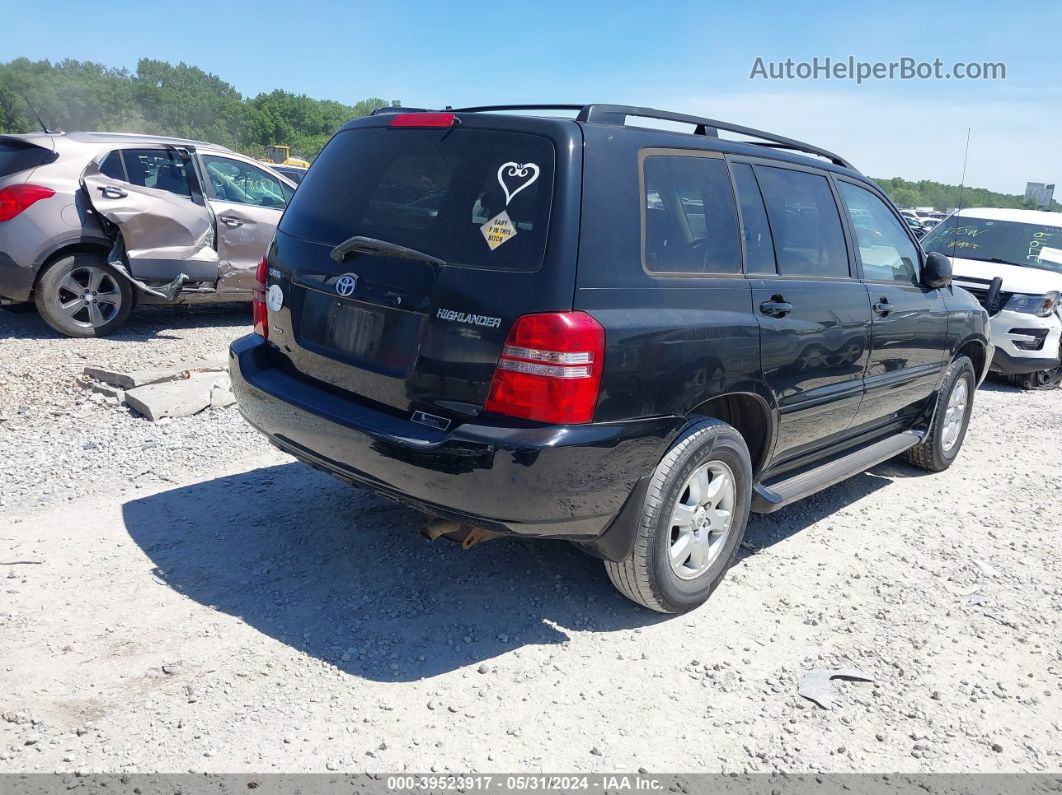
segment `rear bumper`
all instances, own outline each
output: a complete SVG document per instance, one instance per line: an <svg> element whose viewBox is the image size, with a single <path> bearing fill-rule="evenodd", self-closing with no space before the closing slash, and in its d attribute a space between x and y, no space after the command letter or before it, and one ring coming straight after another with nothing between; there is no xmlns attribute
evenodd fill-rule
<svg viewBox="0 0 1062 795"><path fill-rule="evenodd" d="M0 249L0 305L6 303L27 301L31 296L36 274L36 269L20 266L5 252Z"/></svg>
<svg viewBox="0 0 1062 795"><path fill-rule="evenodd" d="M479 418L446 432L408 421L343 398L266 364L267 350L260 337L250 334L230 346L230 369L234 393L244 417L277 446L308 464L429 513L516 535L587 541L600 537L618 515L640 479L651 472L683 422L678 416L617 423L544 427L518 421Z"/></svg>

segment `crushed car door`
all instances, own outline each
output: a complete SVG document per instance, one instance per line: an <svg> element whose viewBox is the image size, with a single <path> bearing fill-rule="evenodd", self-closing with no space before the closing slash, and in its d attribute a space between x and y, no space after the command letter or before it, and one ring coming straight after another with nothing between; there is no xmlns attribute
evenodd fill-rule
<svg viewBox="0 0 1062 795"><path fill-rule="evenodd" d="M165 146L119 149L102 155L83 171L82 184L94 209L121 233L115 243L123 246L130 273L137 279L147 283L194 282L213 287L218 279L219 259L215 244L214 218L205 198L188 150L178 147Z"/></svg>
<svg viewBox="0 0 1062 795"><path fill-rule="evenodd" d="M257 266L272 240L277 225L294 188L264 169L237 158L200 152L210 204L218 223L219 250L221 258L218 292L250 293L254 285Z"/></svg>

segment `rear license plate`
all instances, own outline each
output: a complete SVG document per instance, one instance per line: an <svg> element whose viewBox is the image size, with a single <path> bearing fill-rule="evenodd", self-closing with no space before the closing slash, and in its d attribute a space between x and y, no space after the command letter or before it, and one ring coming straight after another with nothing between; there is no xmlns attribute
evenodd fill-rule
<svg viewBox="0 0 1062 795"><path fill-rule="evenodd" d="M300 341L308 347L360 363L368 364L397 374L407 370L416 354L422 317L418 315L352 301L342 301L314 291L306 291L300 326Z"/></svg>

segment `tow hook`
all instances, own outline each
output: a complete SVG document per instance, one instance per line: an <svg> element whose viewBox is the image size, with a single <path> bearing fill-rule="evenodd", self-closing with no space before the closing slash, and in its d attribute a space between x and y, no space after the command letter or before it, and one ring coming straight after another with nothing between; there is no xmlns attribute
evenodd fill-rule
<svg viewBox="0 0 1062 795"><path fill-rule="evenodd" d="M505 534L444 519L438 519L431 522L420 531L422 536L431 541L443 537L461 544L462 548L466 550L481 542L501 537Z"/></svg>

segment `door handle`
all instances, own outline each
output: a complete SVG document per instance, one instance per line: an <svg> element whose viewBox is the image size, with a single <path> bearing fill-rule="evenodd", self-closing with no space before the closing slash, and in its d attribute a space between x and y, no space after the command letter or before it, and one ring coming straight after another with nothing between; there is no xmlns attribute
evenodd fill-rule
<svg viewBox="0 0 1062 795"><path fill-rule="evenodd" d="M895 307L883 296L878 302L874 304L873 308L876 313L884 317L891 313Z"/></svg>
<svg viewBox="0 0 1062 795"><path fill-rule="evenodd" d="M789 314L793 309L793 304L786 302L781 295L774 295L771 299L760 304L760 312L770 317L780 318Z"/></svg>
<svg viewBox="0 0 1062 795"><path fill-rule="evenodd" d="M227 226L231 228L236 228L243 225L243 221L237 218L229 216L230 217L222 217L220 220Z"/></svg>
<svg viewBox="0 0 1062 795"><path fill-rule="evenodd" d="M97 187L105 198L114 199L127 198L127 192L115 186L97 186Z"/></svg>

